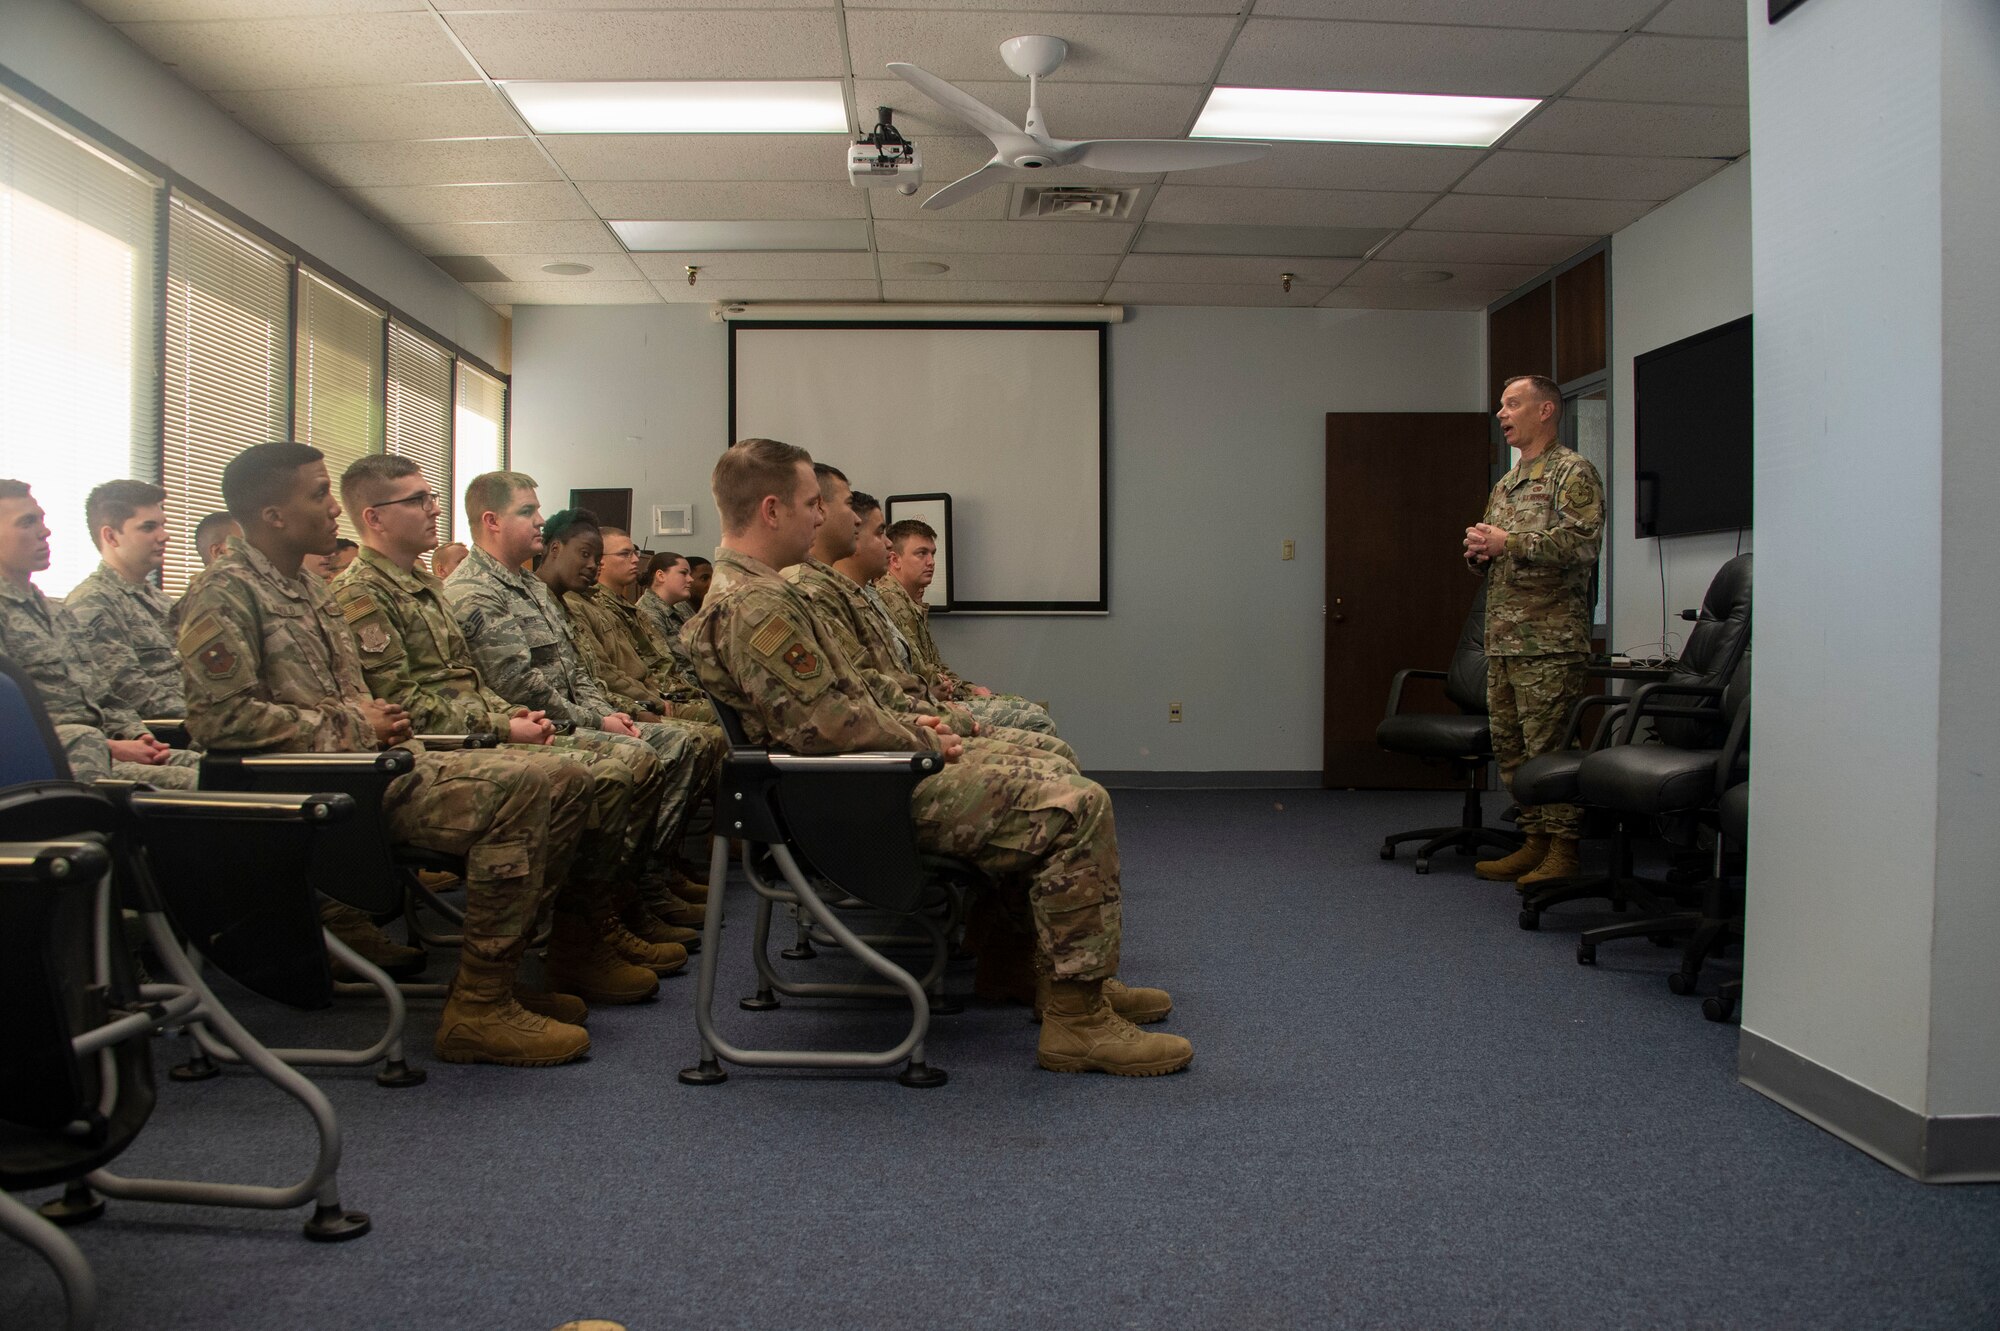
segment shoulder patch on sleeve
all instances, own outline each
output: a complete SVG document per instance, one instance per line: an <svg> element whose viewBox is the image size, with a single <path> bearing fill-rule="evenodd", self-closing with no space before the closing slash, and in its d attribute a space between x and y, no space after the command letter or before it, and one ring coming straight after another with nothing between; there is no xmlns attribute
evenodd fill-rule
<svg viewBox="0 0 2000 1331"><path fill-rule="evenodd" d="M212 611L205 611L181 626L177 639L177 646L182 655L191 659L203 644L221 635L224 626Z"/></svg>
<svg viewBox="0 0 2000 1331"><path fill-rule="evenodd" d="M483 609L475 606L464 614L459 621L461 632L469 642L478 638L483 632L485 626Z"/></svg>
<svg viewBox="0 0 2000 1331"><path fill-rule="evenodd" d="M369 615L377 612L379 608L373 597L364 592L342 601L341 611L347 623L352 624Z"/></svg>
<svg viewBox="0 0 2000 1331"><path fill-rule="evenodd" d="M787 641L797 635L795 628L781 616L773 615L757 632L750 641L750 647L761 655L775 658Z"/></svg>

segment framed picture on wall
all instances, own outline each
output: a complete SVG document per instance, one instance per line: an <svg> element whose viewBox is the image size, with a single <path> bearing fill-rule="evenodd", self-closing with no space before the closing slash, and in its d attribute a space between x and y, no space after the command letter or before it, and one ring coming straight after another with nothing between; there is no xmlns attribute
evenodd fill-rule
<svg viewBox="0 0 2000 1331"><path fill-rule="evenodd" d="M923 598L926 605L936 612L949 612L952 607L952 500L948 493L892 495L883 501L884 515L890 528L903 519L922 520L937 532L936 566L934 578Z"/></svg>

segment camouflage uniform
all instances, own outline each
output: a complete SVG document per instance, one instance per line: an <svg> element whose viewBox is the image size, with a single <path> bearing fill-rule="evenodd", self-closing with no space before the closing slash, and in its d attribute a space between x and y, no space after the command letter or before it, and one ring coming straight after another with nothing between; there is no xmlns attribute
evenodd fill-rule
<svg viewBox="0 0 2000 1331"><path fill-rule="evenodd" d="M107 564L103 563L65 598L58 620L73 640L83 647L96 672L102 695L119 699L145 718L180 718L185 710L179 661L169 620L174 602L149 582L133 583Z"/></svg>
<svg viewBox="0 0 2000 1331"><path fill-rule="evenodd" d="M865 589L871 603L890 624L896 638L910 657L905 667L924 681L936 696L958 702L992 724L1052 735L1058 734L1054 721L1045 708L1017 695L996 693L985 697L972 693L973 686L952 671L943 661L929 630L929 607L914 600L893 576L885 574Z"/></svg>
<svg viewBox="0 0 2000 1331"><path fill-rule="evenodd" d="M1590 590L1604 521L1602 485L1593 465L1570 448L1555 443L1533 460L1515 465L1494 488L1482 521L1508 532L1505 549L1487 568L1486 653L1488 660L1488 707L1495 755L1505 782L1526 759L1554 749L1560 743L1571 711L1585 688L1591 621ZM1523 807L1518 825L1526 832L1574 838L1581 828L1581 811L1573 804Z"/></svg>
<svg viewBox="0 0 2000 1331"><path fill-rule="evenodd" d="M421 567L405 570L373 549L363 547L331 587L356 644L370 694L405 707L417 733L464 734L491 732L504 737L517 708L486 687L471 664L471 651L444 601L442 583ZM555 735L548 746L505 744L502 751L521 754L525 761L567 761L584 767L591 779L591 818L578 850L578 875L589 883L610 882L636 868L642 852L650 848L650 833L665 780L659 759L643 744L614 742L608 734Z"/></svg>
<svg viewBox="0 0 2000 1331"><path fill-rule="evenodd" d="M1024 749L1053 754L1074 764L1075 753L1058 737L988 721L963 703L941 699L916 675L898 665L890 620L874 611L858 584L836 569L810 556L805 562L786 570L783 576L795 586L876 697L892 711L938 715L961 734L975 734L984 720L993 737Z"/></svg>
<svg viewBox="0 0 2000 1331"><path fill-rule="evenodd" d="M912 795L912 814L920 846L929 851L968 859L1005 880L1024 878L1039 944L1059 980L1095 980L1116 975L1122 908L1116 839L1109 796L1097 785L1042 756L978 762L973 740L964 761L952 764L920 784ZM796 586L766 565L726 547L715 555L716 584L688 629L688 643L702 686L741 712L750 739L804 754L936 749L938 736L883 705L847 656L836 635Z"/></svg>
<svg viewBox="0 0 2000 1331"><path fill-rule="evenodd" d="M0 577L0 654L11 658L33 682L61 742L75 779L87 781L110 777L175 789L196 788L200 755L182 750L171 750L167 764L153 765L112 759L106 739L139 739L150 734L136 711L102 687L80 642L70 637L46 598L35 585Z"/></svg>
<svg viewBox="0 0 2000 1331"><path fill-rule="evenodd" d="M692 604L684 600L670 605L649 593L641 593L637 607L640 617L656 639L667 648L679 670L691 681L695 678L692 661L682 637L686 625L693 617Z"/></svg>
<svg viewBox="0 0 2000 1331"><path fill-rule="evenodd" d="M629 698L634 706L676 720L715 724L715 714L697 687L672 665L671 658L639 622L638 612L600 583L587 593L565 593L562 600L590 668L614 700Z"/></svg>
<svg viewBox="0 0 2000 1331"><path fill-rule="evenodd" d="M371 697L357 652L326 583L309 573L285 574L248 543L234 538L214 564L197 576L186 595L178 641L191 733L209 748L274 752L371 752L381 747L362 705ZM471 750L451 753L418 752L415 769L388 785L383 802L391 835L399 842L465 858L467 894L464 924L466 947L489 962L518 958L587 821L589 779L581 768L558 763L529 765L507 751Z"/></svg>
<svg viewBox="0 0 2000 1331"><path fill-rule="evenodd" d="M623 710L607 695L586 664L566 613L539 577L508 568L476 546L443 584L443 595L471 651L473 663L485 685L514 705L532 708L587 732L601 732L604 717ZM709 738L697 727L673 722L638 723L638 739L604 733L599 736L617 742L647 744L660 759L665 780L657 826L658 839L675 849L695 807L712 783L726 745L711 755Z"/></svg>
<svg viewBox="0 0 2000 1331"><path fill-rule="evenodd" d="M600 582L591 594L607 625L615 623L637 656L650 683L672 708L671 717L715 724L715 713L692 675L642 609L648 600L657 604L659 599L642 594L638 603L628 603Z"/></svg>

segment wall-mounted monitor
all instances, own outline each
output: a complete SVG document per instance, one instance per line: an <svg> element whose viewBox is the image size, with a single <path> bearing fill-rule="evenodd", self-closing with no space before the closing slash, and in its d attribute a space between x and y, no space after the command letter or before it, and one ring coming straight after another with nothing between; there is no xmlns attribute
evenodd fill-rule
<svg viewBox="0 0 2000 1331"><path fill-rule="evenodd" d="M1754 384L1750 315L1634 357L1635 529L1641 538L1747 528L1752 524L1752 485Z"/></svg>

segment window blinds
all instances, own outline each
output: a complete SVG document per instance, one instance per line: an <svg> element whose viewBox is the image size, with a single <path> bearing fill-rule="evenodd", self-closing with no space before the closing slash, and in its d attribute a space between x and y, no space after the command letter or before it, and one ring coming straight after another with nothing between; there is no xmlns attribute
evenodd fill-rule
<svg viewBox="0 0 2000 1331"><path fill-rule="evenodd" d="M302 266L298 275L298 294L293 437L322 451L337 496L341 475L355 459L383 450L384 402L385 315ZM339 524L343 535L353 538L350 515L343 514Z"/></svg>
<svg viewBox="0 0 2000 1331"><path fill-rule="evenodd" d="M452 392L452 356L446 350L392 320L388 330L388 368L386 402L386 451L416 461L439 501L438 538L440 545L454 539L452 428L454 412Z"/></svg>
<svg viewBox="0 0 2000 1331"><path fill-rule="evenodd" d="M462 512L464 487L478 474L507 468L507 384L482 372L462 360L458 363L454 447L454 503Z"/></svg>
<svg viewBox="0 0 2000 1331"><path fill-rule="evenodd" d="M48 595L63 596L98 563L82 512L89 489L106 480L154 475L158 415L157 336L152 295L156 273L159 183L107 155L21 103L0 96L0 476L28 482L54 530L52 567L36 580Z"/></svg>
<svg viewBox="0 0 2000 1331"><path fill-rule="evenodd" d="M173 533L163 577L164 589L177 596L201 567L193 530L205 515L224 508L220 478L227 463L246 447L288 437L291 400L290 332L291 266L288 258L178 197L170 209L166 295L165 402L161 483L168 491Z"/></svg>

